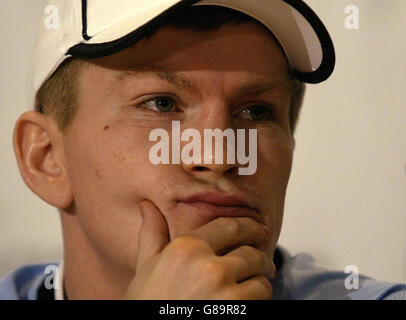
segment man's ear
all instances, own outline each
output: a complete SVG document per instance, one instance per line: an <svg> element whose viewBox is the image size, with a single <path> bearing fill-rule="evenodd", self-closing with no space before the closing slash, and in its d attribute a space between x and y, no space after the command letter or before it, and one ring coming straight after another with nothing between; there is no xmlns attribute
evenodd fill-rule
<svg viewBox="0 0 406 320"><path fill-rule="evenodd" d="M55 122L49 117L38 112L30 111L21 115L17 121L14 129L13 144L20 172L25 182L32 191L45 201L51 205L61 209L67 208L71 205L73 198L69 178L64 163L64 149L62 143L62 134L58 129Z"/></svg>

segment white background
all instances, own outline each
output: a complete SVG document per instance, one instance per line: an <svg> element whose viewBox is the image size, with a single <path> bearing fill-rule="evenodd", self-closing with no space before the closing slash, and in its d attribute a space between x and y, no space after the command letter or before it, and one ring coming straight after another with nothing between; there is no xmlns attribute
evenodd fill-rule
<svg viewBox="0 0 406 320"><path fill-rule="evenodd" d="M306 97L296 136L297 144L292 175L288 189L284 222L280 243L292 253L310 252L320 264L343 272L346 265L356 265L362 273L378 279L396 282L406 282L406 80L406 0L305 0L323 20L333 39L336 48L337 60L335 72L327 82L308 86ZM18 171L11 142L14 124L19 115L30 107L26 97L26 80L32 48L46 1L2 0L0 6L1 57L0 62L0 106L1 110L0 147L0 277L13 268L23 264L54 261L62 257L62 241L58 212L32 193L24 183ZM344 25L346 5L358 5L360 17L359 30L347 30Z"/></svg>

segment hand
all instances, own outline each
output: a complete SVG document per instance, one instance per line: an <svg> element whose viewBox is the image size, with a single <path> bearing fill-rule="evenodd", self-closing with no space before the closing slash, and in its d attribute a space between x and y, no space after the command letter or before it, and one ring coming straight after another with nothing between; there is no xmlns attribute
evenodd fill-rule
<svg viewBox="0 0 406 320"><path fill-rule="evenodd" d="M265 230L263 225L248 217L235 218L227 217L217 218L198 228L169 242L168 238L169 232L165 217L155 205L149 201L145 201L141 204L142 220L135 276L130 283L124 298L128 299L155 300L159 299L176 300L203 299L225 299L229 300L250 299L262 300L272 298L272 287L269 279L273 278L276 272L274 264L266 254L255 247L259 247L270 238L269 231Z"/></svg>

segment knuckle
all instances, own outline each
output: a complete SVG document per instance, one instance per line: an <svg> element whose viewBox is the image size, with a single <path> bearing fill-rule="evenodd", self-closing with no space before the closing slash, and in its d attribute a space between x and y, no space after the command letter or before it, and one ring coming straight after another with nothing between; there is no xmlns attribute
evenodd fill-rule
<svg viewBox="0 0 406 320"><path fill-rule="evenodd" d="M223 217L219 218L218 223L220 224L224 231L226 233L231 237L236 237L241 231L241 223L237 220L232 218L228 218Z"/></svg>
<svg viewBox="0 0 406 320"><path fill-rule="evenodd" d="M248 245L244 245L240 247L244 252L250 261L252 261L258 264L263 264L267 263L269 258L268 257L265 252Z"/></svg>
<svg viewBox="0 0 406 320"><path fill-rule="evenodd" d="M260 275L256 277L256 281L258 281L258 283L268 290L272 290L272 285L270 281L265 276L261 275Z"/></svg>
<svg viewBox="0 0 406 320"><path fill-rule="evenodd" d="M269 258L266 253L260 250L256 250L255 253L257 255L259 263L262 264L269 264L270 259Z"/></svg>
<svg viewBox="0 0 406 320"><path fill-rule="evenodd" d="M271 282L264 276L258 276L257 275L256 280L262 289L262 292L265 299L269 299L272 298L272 294L273 290Z"/></svg>
<svg viewBox="0 0 406 320"><path fill-rule="evenodd" d="M253 218L247 217L241 217L236 219L240 220L242 222L255 230L261 231L263 229L259 223L255 220Z"/></svg>
<svg viewBox="0 0 406 320"><path fill-rule="evenodd" d="M228 273L224 265L220 262L214 259L209 259L211 260L207 260L201 265L200 272L207 282L209 284L216 286L223 284L227 281L228 277Z"/></svg>
<svg viewBox="0 0 406 320"><path fill-rule="evenodd" d="M182 259L188 259L193 256L195 255L198 250L202 245L202 241L196 238L189 236L181 236L183 237L175 238L168 246L168 250L170 254Z"/></svg>

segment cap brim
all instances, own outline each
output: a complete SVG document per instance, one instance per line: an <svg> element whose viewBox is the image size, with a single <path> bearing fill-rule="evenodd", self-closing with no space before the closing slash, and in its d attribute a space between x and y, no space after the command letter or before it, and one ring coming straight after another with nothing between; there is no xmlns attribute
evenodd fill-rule
<svg viewBox="0 0 406 320"><path fill-rule="evenodd" d="M183 0L172 6L164 6L156 7L146 12L141 16L130 18L115 25L92 37L87 36L84 27L84 37L87 41L76 45L69 49L68 54L80 58L101 58L124 50L165 24L168 19L184 8L194 5L214 5L228 7L242 12L252 17L268 27L281 44L297 78L305 83L319 83L325 80L332 74L335 64L335 53L332 41L325 27L314 11L301 0L267 1L261 1L253 0L249 1L243 0Z"/></svg>

